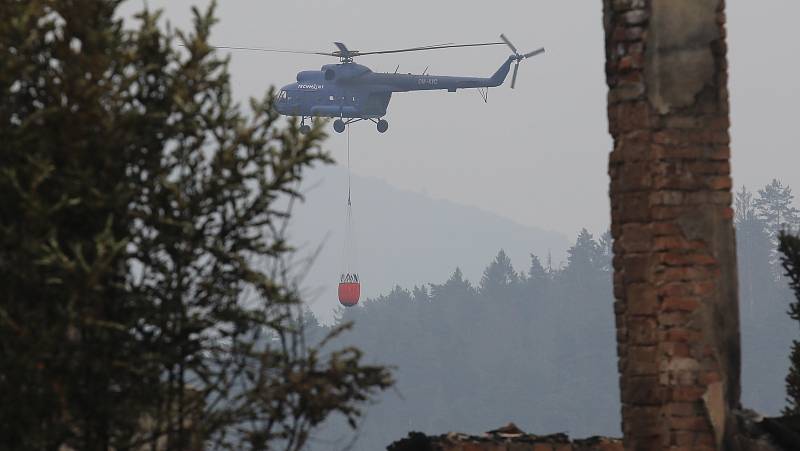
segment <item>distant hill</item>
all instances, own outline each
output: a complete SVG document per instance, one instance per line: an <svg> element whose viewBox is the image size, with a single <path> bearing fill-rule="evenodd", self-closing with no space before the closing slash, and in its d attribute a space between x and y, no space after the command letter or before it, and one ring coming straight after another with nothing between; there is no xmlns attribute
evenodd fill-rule
<svg viewBox="0 0 800 451"><path fill-rule="evenodd" d="M545 263L548 252L552 253L554 267L563 259L570 242L562 234L516 223L508 219L480 209L432 198L422 193L400 190L378 179L353 175L352 180L352 194L358 253L358 267L362 282L362 297L375 297L390 290L396 285L409 286L429 282L441 283L460 265L466 277L477 284L483 270L502 247L518 269L528 269L531 253L537 254ZM336 165L313 169L305 178L302 189L307 201L296 206L289 230L291 243L300 247L300 256L309 256L321 245L321 249L302 284L311 309L324 323L332 320L333 310L338 304L336 288L342 267L343 235L347 189L347 170ZM535 208L535 205L521 205L520 208Z"/></svg>

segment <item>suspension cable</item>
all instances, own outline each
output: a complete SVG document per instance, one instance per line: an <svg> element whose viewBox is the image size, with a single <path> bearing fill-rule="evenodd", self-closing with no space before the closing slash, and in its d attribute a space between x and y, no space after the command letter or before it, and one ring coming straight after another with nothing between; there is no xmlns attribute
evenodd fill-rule
<svg viewBox="0 0 800 451"><path fill-rule="evenodd" d="M348 180L348 206L351 206L351 179L350 156L350 127L351 126L347 125L347 158Z"/></svg>

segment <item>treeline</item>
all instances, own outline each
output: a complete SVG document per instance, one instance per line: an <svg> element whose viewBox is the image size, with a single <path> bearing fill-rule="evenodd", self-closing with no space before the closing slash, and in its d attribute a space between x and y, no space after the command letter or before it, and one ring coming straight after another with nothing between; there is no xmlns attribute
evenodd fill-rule
<svg viewBox="0 0 800 451"><path fill-rule="evenodd" d="M789 367L789 351L793 339L797 338L797 326L787 314L792 297L778 251L778 237L782 230L795 234L800 228L800 214L791 189L776 180L753 192L743 186L735 194L735 224L736 228L743 363L742 368L742 400L744 405L768 414L778 414L786 404L785 378Z"/></svg>
<svg viewBox="0 0 800 451"><path fill-rule="evenodd" d="M346 339L363 350L368 361L396 365L397 390L383 394L381 401L371 407L360 427L355 449L378 450L412 430L434 433L465 431L476 433L513 421L525 430L536 432L566 431L573 435L619 434L619 400L611 276L611 238L608 232L595 239L585 228L579 233L565 263L557 268L533 254L525 271L516 270L502 249L486 268L477 285L465 279L458 268L445 283L397 288L356 308L340 310L337 323L353 322L356 326ZM742 324L744 404L769 414L777 414L785 404L784 380L789 366L788 353L797 328L786 314L791 294L782 278L776 243L779 230L795 228L800 222L791 189L776 180L754 193L743 187L736 195L736 215ZM347 440L348 431L334 423L318 435L315 449L335 449ZM309 316L309 326L323 329Z"/></svg>
<svg viewBox="0 0 800 451"><path fill-rule="evenodd" d="M597 239L583 229L568 252L567 263L554 268L533 254L527 269L518 272L502 249L488 266L477 285L466 280L458 268L444 283L419 286L408 289L400 287L361 306L339 311L338 323L353 321L355 327L345 338L365 352L366 361L395 365L396 389L385 393L377 404L370 407L358 432L357 450L384 449L386 445L413 430L438 433L455 430L477 432L512 421L528 431L568 431L574 435L619 434L618 395L611 281L611 243L609 233ZM318 449L339 449L349 435L347 429L334 424L317 436Z"/></svg>

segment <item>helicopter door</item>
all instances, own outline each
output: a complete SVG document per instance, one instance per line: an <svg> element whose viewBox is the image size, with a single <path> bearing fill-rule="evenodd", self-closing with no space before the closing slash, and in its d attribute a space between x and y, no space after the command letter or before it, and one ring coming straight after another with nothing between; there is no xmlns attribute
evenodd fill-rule
<svg viewBox="0 0 800 451"><path fill-rule="evenodd" d="M369 94L365 106L365 112L370 115L382 116L386 114L386 110L390 101L391 96L391 92L378 92Z"/></svg>

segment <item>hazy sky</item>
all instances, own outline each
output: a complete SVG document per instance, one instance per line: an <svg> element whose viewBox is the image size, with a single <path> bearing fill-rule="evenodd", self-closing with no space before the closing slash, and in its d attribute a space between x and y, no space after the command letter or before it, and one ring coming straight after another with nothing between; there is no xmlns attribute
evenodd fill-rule
<svg viewBox="0 0 800 451"><path fill-rule="evenodd" d="M371 124L357 123L352 130L352 167L356 173L380 178L395 186L491 211L524 224L561 231L571 238L582 226L596 232L607 227L609 219L607 191L607 156L611 147L605 112L604 52L601 1L565 0L470 2L448 0L388 2L359 0L221 1L218 13L221 20L212 37L217 45L240 45L332 51L335 39L361 51L445 42L470 42L495 40L502 31L524 52L545 45L547 54L523 62L515 91L505 86L490 90L488 105L474 91L401 93L394 95L388 111L389 132L380 136ZM734 182L756 188L776 176L800 191L800 113L800 62L800 34L795 25L800 9L798 0L728 0ZM429 66L429 74L490 76L510 52L503 46L485 48L364 57L359 62L381 71L420 72ZM316 69L333 59L316 56L235 52L231 64L235 94L240 98L260 95L270 86L291 83L299 70ZM189 5L206 1L150 1L150 7L166 8L166 18L179 27L188 28ZM337 159L343 159L346 141L343 135L333 135L326 145ZM125 12L137 9L143 4L135 0L125 4Z"/></svg>

